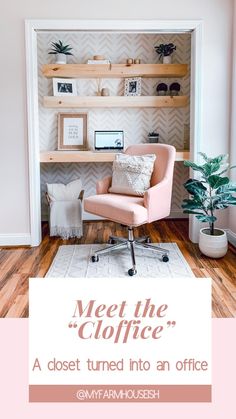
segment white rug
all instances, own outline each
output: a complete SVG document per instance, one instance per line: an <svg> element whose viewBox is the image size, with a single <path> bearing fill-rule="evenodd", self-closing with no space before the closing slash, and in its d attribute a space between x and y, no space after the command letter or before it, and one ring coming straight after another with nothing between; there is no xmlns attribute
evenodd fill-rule
<svg viewBox="0 0 236 419"><path fill-rule="evenodd" d="M131 267L131 259L129 251L125 250L118 252L106 254L99 257L99 262L91 263L91 256L95 250L97 250L109 245L64 245L59 247L58 251L46 276L47 277L121 277L128 276L127 270ZM135 249L137 270L138 272L135 277L154 277L158 278L169 277L194 277L190 267L178 247L176 243L158 243L158 245L169 250L169 262L165 263L160 258L155 252L151 252L140 249Z"/></svg>

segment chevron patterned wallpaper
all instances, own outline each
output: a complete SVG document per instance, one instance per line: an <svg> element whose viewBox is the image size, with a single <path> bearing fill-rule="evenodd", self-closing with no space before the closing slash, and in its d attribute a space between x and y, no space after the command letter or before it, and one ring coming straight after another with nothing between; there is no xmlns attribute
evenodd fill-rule
<svg viewBox="0 0 236 419"><path fill-rule="evenodd" d="M173 57L173 62L190 64L191 52L191 34L164 35L80 32L53 33L39 32L38 37L39 94L39 108L40 146L41 150L57 150L57 110L44 108L42 104L43 95L52 95L52 80L41 76L41 66L45 63L53 63L54 56L47 54L51 43L60 39L72 46L75 54L67 59L69 63L85 63L96 54L102 54L113 63L124 63L128 57L140 58L143 63L158 63L158 57L154 49L156 44L173 42L177 47ZM125 133L125 146L135 143L142 143L147 141L147 135L149 131L156 130L160 133L160 142L172 144L179 150L185 148L189 140L189 131L190 111L188 107L176 109L81 109L77 111L88 111L88 139L90 148L93 148L93 136L94 130L122 129ZM95 193L95 181L111 173L111 164L72 164L41 164L42 219L47 219L47 209L45 198L46 183L66 183L81 176L85 190L85 196ZM172 205L172 216L183 215L180 207L184 192L181 185L188 176L188 171L181 162L176 163L174 181ZM157 85L161 80L168 85L177 80L181 85L181 93L190 96L190 73L182 79L142 79L142 95L155 95ZM95 95L98 86L96 79L78 79L77 84L78 95ZM124 80L118 79L102 79L100 87L108 87L111 95L123 95L124 87ZM68 108L63 110L65 112L69 112Z"/></svg>

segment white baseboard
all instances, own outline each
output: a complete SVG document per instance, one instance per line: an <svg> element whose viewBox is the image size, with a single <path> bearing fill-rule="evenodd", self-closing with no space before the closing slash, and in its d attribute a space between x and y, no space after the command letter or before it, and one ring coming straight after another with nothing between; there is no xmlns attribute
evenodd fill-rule
<svg viewBox="0 0 236 419"><path fill-rule="evenodd" d="M0 246L16 246L27 245L31 245L31 238L30 234L0 234Z"/></svg>
<svg viewBox="0 0 236 419"><path fill-rule="evenodd" d="M232 245L236 247L236 232L235 234L232 230L228 229L225 229L225 230L227 234L228 240Z"/></svg>

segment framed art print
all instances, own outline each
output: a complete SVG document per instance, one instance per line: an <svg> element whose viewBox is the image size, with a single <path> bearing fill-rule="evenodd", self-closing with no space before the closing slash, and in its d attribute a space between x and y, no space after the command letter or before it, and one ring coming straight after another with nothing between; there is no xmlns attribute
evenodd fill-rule
<svg viewBox="0 0 236 419"><path fill-rule="evenodd" d="M126 78L125 81L125 93L124 91L125 96L141 96L141 77L137 77L133 78Z"/></svg>
<svg viewBox="0 0 236 419"><path fill-rule="evenodd" d="M53 95L56 96L77 96L76 81L75 79L69 79L53 78Z"/></svg>
<svg viewBox="0 0 236 419"><path fill-rule="evenodd" d="M58 113L58 150L87 150L87 113Z"/></svg>

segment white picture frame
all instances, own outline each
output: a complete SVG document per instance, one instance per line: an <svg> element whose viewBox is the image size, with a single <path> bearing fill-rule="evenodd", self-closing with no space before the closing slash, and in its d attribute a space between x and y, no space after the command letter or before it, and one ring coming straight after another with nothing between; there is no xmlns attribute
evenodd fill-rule
<svg viewBox="0 0 236 419"><path fill-rule="evenodd" d="M125 80L125 84L124 95L127 96L141 96L141 77L135 77L131 78L126 78Z"/></svg>
<svg viewBox="0 0 236 419"><path fill-rule="evenodd" d="M53 78L53 95L56 96L76 96L77 94L76 81L75 79L57 78Z"/></svg>

